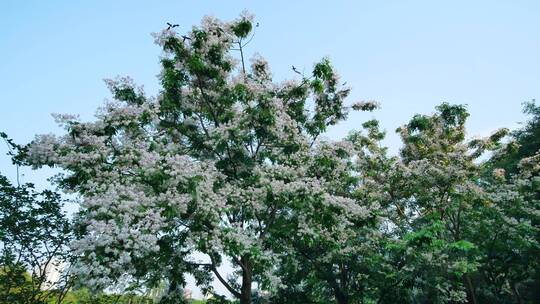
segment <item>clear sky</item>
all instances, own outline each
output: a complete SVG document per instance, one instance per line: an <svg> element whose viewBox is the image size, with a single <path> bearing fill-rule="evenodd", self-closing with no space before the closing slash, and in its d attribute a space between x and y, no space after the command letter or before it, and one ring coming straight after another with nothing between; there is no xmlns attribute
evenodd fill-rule
<svg viewBox="0 0 540 304"><path fill-rule="evenodd" d="M342 77L353 89L349 103L365 98L381 101L382 109L372 114L354 114L344 123L332 129L327 136L334 138L342 136L368 118L377 117L388 132L387 144L395 154L401 144L393 131L416 113L431 113L436 105L442 102L467 104L470 112L469 136L484 135L499 127L517 127L517 122L526 120L521 111L521 102L540 97L540 1L507 0L471 1L383 1L231 1L35 1L1 0L0 8L0 131L5 131L18 142L27 143L37 133L60 132L49 113L79 113L83 119L91 119L95 110L109 94L102 80L120 75L130 75L151 94L158 92L159 50L149 33L161 30L167 22L179 23L179 32L188 30L205 15L210 14L223 19L233 19L244 9L254 13L260 26L254 40L249 46L249 52L257 52L267 58L277 79L292 77L291 65L309 71L313 63L324 56L329 56ZM14 179L16 171L5 156L6 146L0 144L0 172ZM34 172L25 169L25 180L43 184L50 171Z"/></svg>

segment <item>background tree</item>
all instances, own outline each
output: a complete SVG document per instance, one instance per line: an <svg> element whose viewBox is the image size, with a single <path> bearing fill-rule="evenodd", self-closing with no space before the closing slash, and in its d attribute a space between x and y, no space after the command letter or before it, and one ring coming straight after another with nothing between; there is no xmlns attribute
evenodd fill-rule
<svg viewBox="0 0 540 304"><path fill-rule="evenodd" d="M33 184L12 185L10 181L4 176L0 174L0 303L50 303L51 299L56 303L60 303L71 284L69 269L69 254L66 247L71 239L71 224L62 210L63 201L58 194L49 190L37 191ZM0 134L10 147L18 148L4 133ZM57 279L52 276L55 271L59 273Z"/></svg>
<svg viewBox="0 0 540 304"><path fill-rule="evenodd" d="M362 124L368 133L353 132L342 142L322 143L318 147L314 160L309 170L314 176L330 181L326 192L339 194L348 204L350 209L340 210L314 204L308 208L310 212L298 213L289 220L291 228L284 230L282 244L284 253L289 258L282 261L280 274L285 286L275 295L273 302L286 303L292 299L299 303L326 303L334 301L341 303L359 303L374 298L371 277L377 271L380 254L378 250L382 235L382 226L386 215L382 206L388 199L386 188L388 175L394 159L386 157L386 149L381 147L380 142L384 137L384 132L379 130L377 121L372 120ZM293 235L287 231L296 231Z"/></svg>
<svg viewBox="0 0 540 304"><path fill-rule="evenodd" d="M539 233L538 228L540 203L539 165L540 155L523 158L518 165L519 173L511 175L510 179L506 180L504 173L500 168L493 171L493 181L485 187L487 195L482 207L478 209L473 222L470 226L470 233L481 254L479 261L479 270L475 277L480 301L494 303L532 303L538 301L538 281L540 265L540 254Z"/></svg>
<svg viewBox="0 0 540 304"><path fill-rule="evenodd" d="M476 277L480 285L479 292L483 300L494 303L514 303L539 302L540 296L539 249L539 235L538 229L540 221L538 214L540 195L538 189L538 154L540 150L540 109L533 100L524 104L524 113L531 115L530 119L520 128L511 132L508 142L498 148L490 159L483 165L485 172L483 177L486 190L489 194L483 209L479 211L478 219L474 228L478 233L476 237L478 244L481 244L483 254L481 274Z"/></svg>
<svg viewBox="0 0 540 304"><path fill-rule="evenodd" d="M387 248L397 260L389 263L399 268L390 268L392 280L387 281L403 288L394 288L394 294L385 296L386 301L421 301L461 302L466 299L469 303L476 303L475 287L470 276L478 267L476 247L467 232L470 226L475 220L474 215L484 199L484 190L479 187L480 167L475 161L490 145L494 145L505 134L506 130L499 131L484 141L482 147L475 141L470 143L465 140L465 124L468 114L463 106L441 104L434 115L417 115L406 125L398 129L405 146L400 151L401 161L395 168L406 181L401 182L403 190L397 204L406 220L396 222L395 241L390 241Z"/></svg>
<svg viewBox="0 0 540 304"><path fill-rule="evenodd" d="M507 176L512 173L517 173L519 170L519 164L522 159L534 156L540 149L540 108L534 100L524 103L523 113L530 116L530 119L521 127L511 133L510 141L504 148L496 152L487 164L490 171L497 168L504 169Z"/></svg>

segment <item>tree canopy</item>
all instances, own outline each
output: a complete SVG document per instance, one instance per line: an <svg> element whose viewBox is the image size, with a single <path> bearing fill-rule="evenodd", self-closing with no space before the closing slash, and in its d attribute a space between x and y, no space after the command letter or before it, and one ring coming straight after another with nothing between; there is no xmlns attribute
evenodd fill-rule
<svg viewBox="0 0 540 304"><path fill-rule="evenodd" d="M20 148L16 160L33 167L54 166L63 169L53 180L66 192L78 194L81 208L75 219L75 240L70 244L76 261L73 266L76 281L92 290L139 291L165 286L159 303L182 302L187 274L192 275L203 292L214 295L214 301L228 302L211 287L212 280L218 280L239 303L532 303L538 300L539 260L540 155L538 149L538 108L531 102L525 109L534 117L526 127L509 134L507 129L499 129L489 137L469 140L464 126L469 115L465 106L442 103L431 115L417 115L397 130L404 144L398 156L390 156L382 143L385 135L377 120L367 119L341 140L323 138L329 127L345 120L350 111L375 111L380 105L373 101L347 102L350 89L344 85L327 57L314 64L311 74L303 74L293 67L293 79L281 83L274 80L268 63L260 54L246 60L244 51L258 25L248 13L228 23L209 16L187 33L178 34L172 26L153 36L163 51L160 76L161 90L157 96L148 96L129 76L106 81L114 99L98 110L95 121L84 122L71 115L54 115L66 131L60 135L39 135L29 145ZM234 272L225 274L218 269L226 261L232 265Z"/></svg>

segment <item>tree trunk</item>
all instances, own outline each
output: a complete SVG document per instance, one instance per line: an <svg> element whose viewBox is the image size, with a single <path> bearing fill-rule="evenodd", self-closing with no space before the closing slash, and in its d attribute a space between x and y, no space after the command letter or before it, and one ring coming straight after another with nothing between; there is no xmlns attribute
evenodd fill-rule
<svg viewBox="0 0 540 304"><path fill-rule="evenodd" d="M335 294L336 300L338 304L347 304L349 303L347 295L346 295L341 292L335 292Z"/></svg>
<svg viewBox="0 0 540 304"><path fill-rule="evenodd" d="M473 285L470 277L468 274L464 274L463 277L464 282L466 287L467 298L467 302L473 304L477 304L477 302Z"/></svg>
<svg viewBox="0 0 540 304"><path fill-rule="evenodd" d="M177 302L182 301L183 297L183 290L182 285L179 284L176 280L172 280L167 288L167 290L161 297L159 301L160 304L179 303Z"/></svg>
<svg viewBox="0 0 540 304"><path fill-rule="evenodd" d="M240 303L243 304L251 304L251 300L252 278L252 267L248 256L244 255L246 256L242 256L241 260L242 266L243 264L242 271L242 282L240 299Z"/></svg>
<svg viewBox="0 0 540 304"><path fill-rule="evenodd" d="M517 301L519 304L523 304L524 302L519 292L515 283L512 283L512 289L517 299Z"/></svg>

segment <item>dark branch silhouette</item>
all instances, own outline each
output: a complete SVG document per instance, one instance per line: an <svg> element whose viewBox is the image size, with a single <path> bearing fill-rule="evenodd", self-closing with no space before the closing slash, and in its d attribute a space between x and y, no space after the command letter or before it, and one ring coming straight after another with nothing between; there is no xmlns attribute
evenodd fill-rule
<svg viewBox="0 0 540 304"><path fill-rule="evenodd" d="M172 24L168 22L166 24L168 25L167 30L171 30L171 29L179 26L179 24Z"/></svg>

